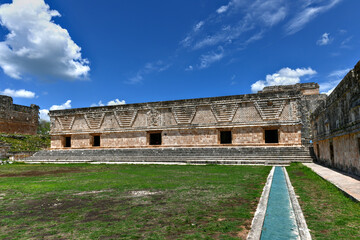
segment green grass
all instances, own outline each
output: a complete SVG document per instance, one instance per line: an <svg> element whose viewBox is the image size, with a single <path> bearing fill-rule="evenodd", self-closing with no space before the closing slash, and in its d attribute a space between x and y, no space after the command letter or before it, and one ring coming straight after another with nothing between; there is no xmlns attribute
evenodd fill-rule
<svg viewBox="0 0 360 240"><path fill-rule="evenodd" d="M88 165L82 164L60 165L28 165L16 164L0 166L0 226L0 239L161 239L236 239L241 238L245 239L255 210L268 174L271 167L231 166L219 166L213 165L199 166L139 165Z"/></svg>
<svg viewBox="0 0 360 240"><path fill-rule="evenodd" d="M346 196L332 184L324 180L315 173L312 170L301 164L293 164L287 168L292 184L295 189L296 194L300 196L299 202L303 211L309 229L313 239L360 239L360 203L355 202Z"/></svg>
<svg viewBox="0 0 360 240"><path fill-rule="evenodd" d="M41 150L50 146L50 136L48 135L28 135L0 134L0 141L7 143L11 145L10 150L11 152L32 151L37 151Z"/></svg>

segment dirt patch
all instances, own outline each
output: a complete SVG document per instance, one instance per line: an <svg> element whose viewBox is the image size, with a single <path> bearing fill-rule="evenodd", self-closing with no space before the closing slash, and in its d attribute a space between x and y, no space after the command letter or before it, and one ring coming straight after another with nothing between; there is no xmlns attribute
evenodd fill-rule
<svg viewBox="0 0 360 240"><path fill-rule="evenodd" d="M293 171L293 174L297 176L306 176L304 172L300 171Z"/></svg>
<svg viewBox="0 0 360 240"><path fill-rule="evenodd" d="M251 220L247 219L248 220L245 220L244 224L241 226L242 230L235 235L241 239L246 239L249 232L251 228L251 222L252 224Z"/></svg>
<svg viewBox="0 0 360 240"><path fill-rule="evenodd" d="M154 192L142 190L143 191L131 191L130 194L131 196L138 197L148 196L153 195L158 195L163 193L160 191L156 191Z"/></svg>
<svg viewBox="0 0 360 240"><path fill-rule="evenodd" d="M81 195L96 194L106 192L110 192L114 190L101 190L99 191L86 191L74 194L72 195Z"/></svg>
<svg viewBox="0 0 360 240"><path fill-rule="evenodd" d="M1 174L0 173L0 177L27 177L38 176L49 175L53 175L65 173L72 173L83 172L87 170L75 169L57 169L59 170L45 171L30 171L17 173Z"/></svg>

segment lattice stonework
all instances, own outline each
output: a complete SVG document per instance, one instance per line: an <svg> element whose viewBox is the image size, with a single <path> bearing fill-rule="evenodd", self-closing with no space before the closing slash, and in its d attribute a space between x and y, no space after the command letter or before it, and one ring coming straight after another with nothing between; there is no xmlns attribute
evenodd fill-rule
<svg viewBox="0 0 360 240"><path fill-rule="evenodd" d="M114 111L114 114L117 121L119 125L119 126L124 127L131 127L133 124L137 115L137 110L128 110L126 111Z"/></svg>
<svg viewBox="0 0 360 240"><path fill-rule="evenodd" d="M75 117L76 116L65 116L63 117L57 117L57 119L60 124L62 129L65 130L71 130L72 127L74 123Z"/></svg>
<svg viewBox="0 0 360 240"><path fill-rule="evenodd" d="M87 113L89 114L85 114L84 117L89 128L92 129L99 129L101 126L103 122L105 115L105 113Z"/></svg>
<svg viewBox="0 0 360 240"><path fill-rule="evenodd" d="M232 121L237 110L239 106L239 105L235 103L221 104L215 103L211 105L211 109L216 118L218 122L230 122Z"/></svg>
<svg viewBox="0 0 360 240"><path fill-rule="evenodd" d="M192 120L193 120L197 110L196 106L186 106L182 107L172 107L172 112L177 123L180 124L191 124Z"/></svg>
<svg viewBox="0 0 360 240"><path fill-rule="evenodd" d="M263 120L268 120L279 119L280 116L286 104L286 100L270 100L266 101L255 101L254 104L260 115Z"/></svg>

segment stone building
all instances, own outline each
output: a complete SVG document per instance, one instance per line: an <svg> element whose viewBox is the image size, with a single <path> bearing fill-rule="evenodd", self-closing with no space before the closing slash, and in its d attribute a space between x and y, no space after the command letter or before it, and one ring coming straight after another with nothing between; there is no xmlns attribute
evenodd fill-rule
<svg viewBox="0 0 360 240"><path fill-rule="evenodd" d="M0 95L0 133L23 134L29 134L33 135L37 133L39 113L39 107L33 104L29 107L20 105L13 104L13 100L11 97L7 96Z"/></svg>
<svg viewBox="0 0 360 240"><path fill-rule="evenodd" d="M257 147L261 146L284 147L294 147L309 146L311 138L309 117L310 113L326 96L319 94L319 85L315 83L306 83L294 85L267 87L256 94L251 94L230 96L143 103L50 111L51 127L51 149L141 148L229 147L237 147L244 146Z"/></svg>
<svg viewBox="0 0 360 240"><path fill-rule="evenodd" d="M314 136L314 148L317 158L320 163L346 171L350 173L360 175L360 62L358 62L354 68L344 78L335 89L317 109L311 116L311 123Z"/></svg>

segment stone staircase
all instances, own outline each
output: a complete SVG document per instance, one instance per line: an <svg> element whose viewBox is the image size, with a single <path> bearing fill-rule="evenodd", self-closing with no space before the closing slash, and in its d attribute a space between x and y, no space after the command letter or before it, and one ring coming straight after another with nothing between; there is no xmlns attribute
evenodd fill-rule
<svg viewBox="0 0 360 240"><path fill-rule="evenodd" d="M127 163L134 164L224 164L239 165L243 164L250 165L287 165L293 162L312 162L313 159L308 148L302 147L210 147L206 148L140 148L118 149L79 149L57 150L48 150L37 152L31 157L21 160L27 163L89 163L98 164L102 163L115 164Z"/></svg>

